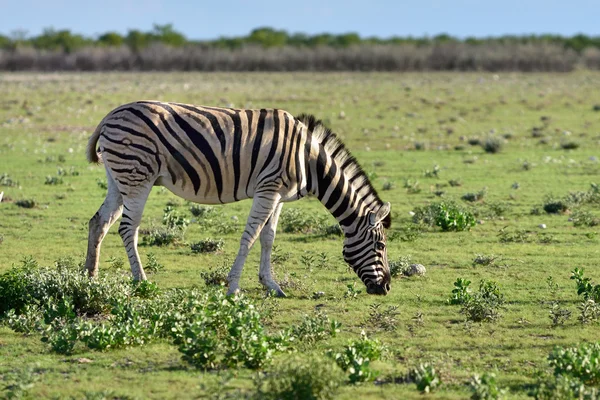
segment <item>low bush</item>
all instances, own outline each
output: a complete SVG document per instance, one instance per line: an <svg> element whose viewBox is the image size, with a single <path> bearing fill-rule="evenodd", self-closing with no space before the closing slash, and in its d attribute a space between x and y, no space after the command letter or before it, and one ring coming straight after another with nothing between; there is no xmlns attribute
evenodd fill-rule
<svg viewBox="0 0 600 400"><path fill-rule="evenodd" d="M390 271L391 277L396 277L402 275L410 268L411 262L411 258L410 254L405 256L402 256L395 259L389 261L388 264Z"/></svg>
<svg viewBox="0 0 600 400"><path fill-rule="evenodd" d="M471 300L471 291L469 287L472 281L461 278L457 278L453 285L454 285L454 289L452 290L450 298L448 300L449 304L460 305L464 304Z"/></svg>
<svg viewBox="0 0 600 400"><path fill-rule="evenodd" d="M313 316L305 315L300 323L292 326L289 331L289 336L300 342L309 345L327 339L331 337L335 337L340 330L341 324L335 320L332 320L322 313L317 313Z"/></svg>
<svg viewBox="0 0 600 400"><path fill-rule="evenodd" d="M555 347L548 357L549 365L553 368L555 376L561 375L576 378L586 385L596 386L600 385L600 342L594 343L585 343L578 346L564 348L560 347Z"/></svg>
<svg viewBox="0 0 600 400"><path fill-rule="evenodd" d="M441 202L437 203L433 203L427 206L421 207L414 209L413 222L420 223L431 226L438 226L444 231L462 231L469 230L475 225L476 221L474 216L471 212L466 210L452 202Z"/></svg>
<svg viewBox="0 0 600 400"><path fill-rule="evenodd" d="M18 186L18 182L11 178L7 173L2 173L4 174L0 174L0 186L4 186L11 187Z"/></svg>
<svg viewBox="0 0 600 400"><path fill-rule="evenodd" d="M495 374L493 373L485 373L482 375L477 374L472 377L469 383L470 388L472 392L471 400L495 400L502 399L506 393L507 390L498 386Z"/></svg>
<svg viewBox="0 0 600 400"><path fill-rule="evenodd" d="M21 200L17 200L15 203L18 207L30 209L35 207L37 206L37 202L33 199L19 199Z"/></svg>
<svg viewBox="0 0 600 400"><path fill-rule="evenodd" d="M504 297L495 281L481 280L478 291L467 297L461 304L461 313L465 314L467 320L475 322L492 322L501 317L501 311L504 307Z"/></svg>
<svg viewBox="0 0 600 400"><path fill-rule="evenodd" d="M460 198L463 200L469 202L476 202L482 200L485 195L486 195L487 191L488 190L484 188L478 192L470 192L465 194Z"/></svg>
<svg viewBox="0 0 600 400"><path fill-rule="evenodd" d="M191 244L190 246L193 253L212 253L223 250L224 243L223 239L216 239L208 238Z"/></svg>
<svg viewBox="0 0 600 400"><path fill-rule="evenodd" d="M503 142L502 139L494 136L490 136L485 139L481 145L483 149L486 153L492 153L492 154L500 152L503 146Z"/></svg>
<svg viewBox="0 0 600 400"><path fill-rule="evenodd" d="M409 377L416 385L418 390L424 393L429 393L437 388L441 384L441 380L439 375L434 366L428 363L424 363L426 364L421 364L410 371Z"/></svg>
<svg viewBox="0 0 600 400"><path fill-rule="evenodd" d="M572 271L570 279L575 280L577 288L577 294L583 296L584 300L588 300L590 299L597 303L600 303L600 284L595 284L595 285L591 282L591 278L585 277L582 269L576 268Z"/></svg>
<svg viewBox="0 0 600 400"><path fill-rule="evenodd" d="M376 340L369 339L363 331L360 341L352 341L347 344L341 352L336 352L329 350L327 354L334 359L339 367L348 374L348 379L350 383L356 383L374 380L380 374L370 368L370 362L375 361L380 359L384 349L380 342Z"/></svg>
<svg viewBox="0 0 600 400"><path fill-rule="evenodd" d="M341 369L329 360L312 357L305 359L297 356L280 362L265 373L258 375L254 382L256 390L255 399L290 400L304 399L309 400L325 400L334 398L338 389L342 384L344 378Z"/></svg>

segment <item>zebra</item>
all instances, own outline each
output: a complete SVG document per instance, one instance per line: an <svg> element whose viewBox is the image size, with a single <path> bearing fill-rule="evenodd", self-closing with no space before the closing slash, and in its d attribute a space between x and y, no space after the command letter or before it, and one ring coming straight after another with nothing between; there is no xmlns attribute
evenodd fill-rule
<svg viewBox="0 0 600 400"><path fill-rule="evenodd" d="M155 101L139 101L119 106L104 117L90 138L87 147L87 158L90 163L103 163L106 170L108 195L89 223L88 246L85 267L90 277L97 277L101 244L110 227L122 215L118 231L125 246L134 280L146 280L138 250L138 231L144 207L153 186L163 186L184 199L203 204L223 204L254 198L234 263L228 275L228 294L238 293L241 274L247 256L256 239L260 238L261 249L259 281L267 290L281 297L286 295L271 275L271 254L278 220L284 203L315 195L337 220L345 237L343 243L343 256L365 285L369 294L386 295L390 289L391 277L387 258L385 229L391 226L390 203L382 201L363 170L338 137L314 116L305 114L295 117L286 111L277 109L234 109Z"/></svg>

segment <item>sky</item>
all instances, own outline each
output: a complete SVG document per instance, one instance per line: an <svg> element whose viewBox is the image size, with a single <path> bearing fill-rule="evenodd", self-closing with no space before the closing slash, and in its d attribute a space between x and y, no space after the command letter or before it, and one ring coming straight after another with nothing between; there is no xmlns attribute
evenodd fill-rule
<svg viewBox="0 0 600 400"><path fill-rule="evenodd" d="M45 28L63 29L93 37L108 31L114 31L124 34L131 29L150 31L154 23L161 24L172 23L175 29L190 39L199 40L215 39L219 37L245 36L254 28L267 26L293 33L299 32L308 34L357 32L361 37L376 36L382 38L394 36L430 36L445 33L462 38L470 36L481 37L509 34L536 34L549 33L570 36L578 33L600 36L600 0L361 0L301 0L297 1L245 0L106 0L0 0L0 34L8 35L15 31L25 31L29 37L37 35Z"/></svg>

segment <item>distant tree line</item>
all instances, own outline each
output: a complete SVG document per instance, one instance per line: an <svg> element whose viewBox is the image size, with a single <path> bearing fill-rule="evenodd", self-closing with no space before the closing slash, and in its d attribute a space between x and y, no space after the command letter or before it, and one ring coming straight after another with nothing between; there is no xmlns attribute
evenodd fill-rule
<svg viewBox="0 0 600 400"><path fill-rule="evenodd" d="M482 38L469 37L461 39L445 34L440 34L430 37L397 37L383 38L373 37L361 38L357 33L308 35L303 33L292 33L267 27L256 28L245 37L221 37L217 39L201 41L189 39L174 29L172 24L160 25L156 23L151 31L130 30L125 36L115 32L107 32L94 38L73 33L69 30L58 30L47 28L38 36L27 37L25 32L16 31L9 35L0 35L0 48L7 50L15 49L19 47L29 47L40 50L61 50L67 53L87 47L117 47L126 46L135 52L157 43L175 47L190 45L228 49L238 49L248 45L257 45L265 48L291 46L304 47L329 46L339 48L361 45L404 45L427 46L452 43L463 43L471 45L499 44L503 45L528 44L549 44L556 45L579 52L590 47L600 48L600 36L591 36L580 34L569 37L548 34L536 35L510 35Z"/></svg>
<svg viewBox="0 0 600 400"><path fill-rule="evenodd" d="M461 39L445 34L428 37L361 38L357 33L309 35L264 27L255 29L248 36L201 41L188 39L170 24L153 26L152 31L131 30L125 35L115 32L107 32L94 38L73 33L68 30L45 29L40 35L29 37L20 30L7 35L0 34L0 70L9 71L29 70L38 71L70 70L77 71L131 70L236 71L342 71L346 70L369 71L473 70L494 71L569 71L579 67L600 70L600 38L581 34L570 37L555 35L532 35Z"/></svg>

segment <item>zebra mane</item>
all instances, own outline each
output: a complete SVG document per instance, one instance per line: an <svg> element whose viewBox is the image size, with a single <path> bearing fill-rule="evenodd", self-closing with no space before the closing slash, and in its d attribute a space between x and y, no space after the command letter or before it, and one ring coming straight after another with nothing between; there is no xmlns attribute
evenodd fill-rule
<svg viewBox="0 0 600 400"><path fill-rule="evenodd" d="M375 200L378 206L382 206L383 204L367 175L356 159L345 146L339 137L329 128L324 125L322 121L317 119L314 115L306 114L300 114L295 118L303 123L311 134L324 148L327 154L331 156L342 169L343 167L344 175L351 177L356 176L352 182L352 186L358 191L368 204ZM385 228L391 227L391 213L385 217L382 223Z"/></svg>

